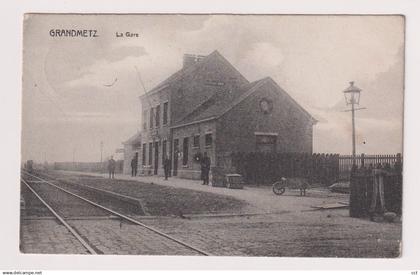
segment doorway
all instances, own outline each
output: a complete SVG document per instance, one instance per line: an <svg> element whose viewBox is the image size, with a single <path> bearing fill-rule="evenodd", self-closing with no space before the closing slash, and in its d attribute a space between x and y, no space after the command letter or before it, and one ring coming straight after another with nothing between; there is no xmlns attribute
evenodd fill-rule
<svg viewBox="0 0 420 275"><path fill-rule="evenodd" d="M135 153L134 159L135 157L135 163L138 164L138 159L139 153L137 150Z"/></svg>

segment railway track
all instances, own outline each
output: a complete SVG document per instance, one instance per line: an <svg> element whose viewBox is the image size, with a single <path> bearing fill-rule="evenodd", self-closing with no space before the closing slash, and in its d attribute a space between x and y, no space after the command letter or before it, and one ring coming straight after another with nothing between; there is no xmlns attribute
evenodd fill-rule
<svg viewBox="0 0 420 275"><path fill-rule="evenodd" d="M134 218L109 208L75 193L69 190L52 183L51 180L47 180L38 176L23 170L22 171L21 182L40 200L57 219L60 223L64 225L71 234L81 243L88 253L93 254L98 254L98 249L89 242L89 237L83 236L80 232L83 230L79 230L64 217L60 210L56 209L48 203L46 199L31 185L34 184L38 185L42 184L44 189L46 185L48 188L52 188L56 191L64 193L85 203L90 206L101 210L109 214L117 217L122 221L138 226L138 230L143 232L146 234L152 234L156 236L154 239L162 243L163 247L177 247L184 252L188 250L194 254L209 256L210 254L185 242L171 236L159 230L149 226ZM165 251L162 251L161 255L165 255Z"/></svg>
<svg viewBox="0 0 420 275"><path fill-rule="evenodd" d="M74 182L67 180L63 181L48 174L37 172L36 176L40 177L48 181L53 182L62 187L65 187L68 191L75 190L77 194L81 195L86 198L94 201L97 203L121 213L127 213L134 214L134 212L136 216L145 216L149 215L141 200L137 198L108 190L101 188L94 187L87 184L82 184ZM92 196L92 194L100 195L99 196L101 199L98 200L98 196ZM82 194L79 194L81 190Z"/></svg>

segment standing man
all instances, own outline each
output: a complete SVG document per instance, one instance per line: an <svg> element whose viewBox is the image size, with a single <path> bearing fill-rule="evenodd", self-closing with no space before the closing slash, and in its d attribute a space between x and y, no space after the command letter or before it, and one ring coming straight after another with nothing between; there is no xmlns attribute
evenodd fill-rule
<svg viewBox="0 0 420 275"><path fill-rule="evenodd" d="M111 178L114 179L114 176L116 164L115 159L114 161L113 156L111 156L110 160L108 162L108 168L109 176L110 180Z"/></svg>
<svg viewBox="0 0 420 275"><path fill-rule="evenodd" d="M386 212L385 208L384 185L384 176L386 175L386 171L382 169L382 167L380 163L379 163L376 168L372 170L372 173L374 177L372 187L372 197L369 210L370 216L370 218L373 222L376 214L382 215Z"/></svg>
<svg viewBox="0 0 420 275"><path fill-rule="evenodd" d="M168 180L168 178L170 171L170 166L171 162L167 154L166 153L165 158L163 162L164 171L165 175L165 180Z"/></svg>
<svg viewBox="0 0 420 275"><path fill-rule="evenodd" d="M200 164L201 164L201 176L203 180L203 185L208 185L209 183L209 174L211 163L211 161L207 154L207 152L204 152L204 154Z"/></svg>
<svg viewBox="0 0 420 275"><path fill-rule="evenodd" d="M131 172L132 177L135 177L137 174L137 170L138 162L136 157L134 156L132 160L131 159L131 164L132 174Z"/></svg>

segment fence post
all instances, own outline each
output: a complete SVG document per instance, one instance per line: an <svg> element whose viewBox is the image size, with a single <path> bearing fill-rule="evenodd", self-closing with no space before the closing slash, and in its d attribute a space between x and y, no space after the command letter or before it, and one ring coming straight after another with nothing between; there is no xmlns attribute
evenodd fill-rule
<svg viewBox="0 0 420 275"><path fill-rule="evenodd" d="M395 164L394 165L395 170L399 173L402 173L402 162L401 155L399 152L397 155L397 160Z"/></svg>

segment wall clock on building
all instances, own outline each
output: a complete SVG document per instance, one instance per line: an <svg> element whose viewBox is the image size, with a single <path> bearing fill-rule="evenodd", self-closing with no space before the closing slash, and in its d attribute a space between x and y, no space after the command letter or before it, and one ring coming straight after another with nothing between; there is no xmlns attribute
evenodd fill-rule
<svg viewBox="0 0 420 275"><path fill-rule="evenodd" d="M273 106L272 101L268 99L264 98L260 101L260 107L263 113L264 112L266 114L271 113Z"/></svg>

